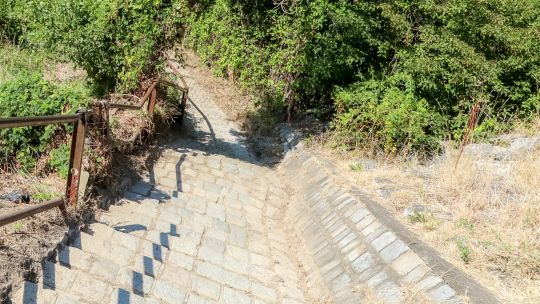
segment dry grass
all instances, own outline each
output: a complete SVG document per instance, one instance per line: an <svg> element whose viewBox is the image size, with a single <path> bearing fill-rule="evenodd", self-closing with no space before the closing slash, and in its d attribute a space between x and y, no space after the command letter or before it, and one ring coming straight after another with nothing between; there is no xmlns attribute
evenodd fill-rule
<svg viewBox="0 0 540 304"><path fill-rule="evenodd" d="M442 253L445 258L473 276L506 303L540 303L540 169L540 149L534 150L507 161L495 161L491 158L480 158L464 154L456 168L455 163L458 151L452 148L445 156L432 164L424 165L415 160L401 161L379 159L371 162L372 168L365 169L355 154L338 154L315 145L314 149L338 160L340 170L359 187L370 193L422 239ZM408 218L403 215L405 208L413 205L423 205L430 211Z"/></svg>
<svg viewBox="0 0 540 304"><path fill-rule="evenodd" d="M23 279L34 280L40 266L40 261L48 251L56 245L63 235L67 228L58 208L55 208L11 224L0 227L0 302L5 301L10 289L17 286ZM62 196L66 181L53 175L45 177L37 177L21 173L0 173L0 197L16 190L16 192L29 194L32 198L31 203L48 200ZM0 200L0 214L4 215L28 206L27 204Z"/></svg>
<svg viewBox="0 0 540 304"><path fill-rule="evenodd" d="M400 303L407 304L429 304L433 303L429 297L423 292L417 288L412 285L405 285L401 287L401 299ZM365 284L361 284L353 287L353 292L358 294L363 298L363 303L378 304L385 304L386 302L378 296L376 289Z"/></svg>
<svg viewBox="0 0 540 304"><path fill-rule="evenodd" d="M417 288L413 285L406 285L401 287L402 295L402 302L408 304L431 304L432 302L430 298L423 292Z"/></svg>
<svg viewBox="0 0 540 304"><path fill-rule="evenodd" d="M255 110L255 107L252 98L247 94L238 88L238 86L234 81L215 76L210 69L205 66L194 52L186 49L181 49L185 59L185 67L188 75L197 83L201 85L213 95L215 100L220 100L217 104L226 114L229 120L245 123L248 115Z"/></svg>
<svg viewBox="0 0 540 304"><path fill-rule="evenodd" d="M361 296L365 303L380 304L384 304L384 301L376 294L376 290L373 288L365 284L360 284L362 285L357 285L353 287L353 292L358 294Z"/></svg>
<svg viewBox="0 0 540 304"><path fill-rule="evenodd" d="M16 192L31 195L32 200L43 201L59 197L61 197L65 188L66 182L55 174L53 174L46 176L36 176L21 172L5 173L0 172L0 196L6 195L12 192ZM9 209L13 204L7 202L3 202L3 211Z"/></svg>

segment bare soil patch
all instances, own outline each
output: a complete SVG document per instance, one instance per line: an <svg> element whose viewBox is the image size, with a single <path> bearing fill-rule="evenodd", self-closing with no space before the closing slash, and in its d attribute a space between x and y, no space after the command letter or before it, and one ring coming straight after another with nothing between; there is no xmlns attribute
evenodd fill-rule
<svg viewBox="0 0 540 304"><path fill-rule="evenodd" d="M41 260L54 248L63 237L68 227L59 210L55 208L0 228L0 301L5 301L8 294L15 285L23 280L35 281L35 276L39 269ZM0 215L7 214L28 206L25 199L20 199L21 195L28 195L31 199L31 204L37 203L62 196L65 182L55 176L41 177L34 177L24 174L12 174L0 173ZM20 197L15 201L11 200Z"/></svg>

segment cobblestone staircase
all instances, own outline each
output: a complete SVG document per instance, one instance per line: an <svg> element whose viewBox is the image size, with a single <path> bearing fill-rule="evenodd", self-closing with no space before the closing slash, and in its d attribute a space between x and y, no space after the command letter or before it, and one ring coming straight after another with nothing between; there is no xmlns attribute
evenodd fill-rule
<svg viewBox="0 0 540 304"><path fill-rule="evenodd" d="M300 149L289 151L278 171L258 163L250 152L241 133L215 104L217 99L206 86L206 78L193 76L186 79L190 90L190 105L181 135L176 133L172 142L162 144L162 151L145 178L130 188L119 202L97 216L97 221L76 235L51 258L43 263L43 273L36 283L26 282L13 296L13 303L95 303L129 304L142 303L225 303L229 304L300 303L417 303L416 297L407 302L403 294L421 294L434 303L464 303L462 296L466 295L475 303L497 303L497 299L477 283L438 256L371 206L368 200L358 197L331 172L332 165ZM285 150L290 150L298 140L283 133ZM185 75L194 75L198 71L188 66L181 71ZM363 288L368 288L375 297L369 297Z"/></svg>
<svg viewBox="0 0 540 304"><path fill-rule="evenodd" d="M191 150L180 152L168 150L160 159L148 179L133 186L119 203L99 216L99 221L88 226L87 230L79 233L69 245L59 250L55 260L43 262L43 278L36 284L26 282L13 299L15 303L239 303L300 303L316 301L303 292L307 287L299 274L297 257L292 255L291 244L284 230L283 209L288 196L274 172L269 169L224 156L206 155L200 151Z"/></svg>

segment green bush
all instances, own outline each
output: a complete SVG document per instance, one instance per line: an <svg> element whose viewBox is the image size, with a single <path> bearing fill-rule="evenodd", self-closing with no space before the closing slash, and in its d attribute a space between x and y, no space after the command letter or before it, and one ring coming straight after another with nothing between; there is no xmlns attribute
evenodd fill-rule
<svg viewBox="0 0 540 304"><path fill-rule="evenodd" d="M515 118L526 119L537 116L540 108L540 37L537 30L540 25L540 1L528 0L517 3L513 0L453 0L447 1L413 0L355 1L306 0L286 1L277 6L267 2L220 0L183 1L191 9L187 23L187 41L218 74L232 78L254 91L266 102L267 107L282 110L306 110L328 120L333 112L334 126L344 143L354 145L367 140L374 140L385 151L394 153L404 148L436 150L440 138L461 139L472 104L481 102L483 107L476 135L484 135L504 129ZM406 75L407 85L395 84Z"/></svg>
<svg viewBox="0 0 540 304"><path fill-rule="evenodd" d="M24 24L20 22L17 13L16 0L0 0L0 41L5 40L13 41L17 41L22 34L24 30Z"/></svg>
<svg viewBox="0 0 540 304"><path fill-rule="evenodd" d="M50 150L50 157L47 163L48 169L52 171L57 171L61 178L67 178L69 171L69 166L70 152L71 146L65 143L54 149Z"/></svg>
<svg viewBox="0 0 540 304"><path fill-rule="evenodd" d="M426 100L419 98L415 95L414 84L411 78L405 75L397 75L385 83L375 80L363 82L347 89L339 89L335 95L337 114L334 123L341 141L351 146L366 148L382 148L385 152L393 154L402 151L415 151L436 152L438 147L438 140L442 139L444 132L445 118L430 107ZM376 145L371 147L365 145Z"/></svg>
<svg viewBox="0 0 540 304"><path fill-rule="evenodd" d="M53 115L73 113L80 107L86 105L89 100L88 90L78 87L68 87L56 86L43 79L40 74L21 74L14 79L0 85L0 117L17 117ZM70 133L71 127L62 125L53 125L44 127L29 127L0 130L0 157L3 163L8 163L16 160L16 165L23 169L27 170L32 168L41 154L47 151L56 140L62 140L66 133Z"/></svg>
<svg viewBox="0 0 540 304"><path fill-rule="evenodd" d="M155 73L164 54L175 40L182 20L179 10L171 0L136 0L132 1L116 0L99 1L87 0L80 1L62 0L32 0L28 1L14 0L16 4L12 6L17 10L19 23L24 24L25 29L24 38L29 44L35 47L47 48L74 62L85 70L100 92L116 89L118 91L127 91L138 88L142 79Z"/></svg>
<svg viewBox="0 0 540 304"><path fill-rule="evenodd" d="M41 47L71 60L85 69L99 91L133 91L143 79L159 71L164 53L185 32L186 44L196 50L205 62L212 65L216 74L233 79L254 93L258 103L267 110L289 115L305 110L320 118L331 120L342 144L365 147L369 141L388 153L413 150L434 152L442 138L461 139L472 104L482 103L482 110L475 136L486 136L505 129L513 119L530 119L540 113L540 1L492 0L451 0L447 1L415 0L352 1L346 0L296 0L279 2L238 0L109 0L103 1L81 0L0 0L0 25L4 36L24 46Z"/></svg>

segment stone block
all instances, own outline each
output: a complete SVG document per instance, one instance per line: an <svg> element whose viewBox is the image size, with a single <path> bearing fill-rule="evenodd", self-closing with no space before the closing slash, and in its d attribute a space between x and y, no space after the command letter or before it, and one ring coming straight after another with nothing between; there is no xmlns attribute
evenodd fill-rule
<svg viewBox="0 0 540 304"><path fill-rule="evenodd" d="M396 235L392 232L389 231L384 233L374 240L371 243L374 249L378 251L382 250L384 248L396 240Z"/></svg>
<svg viewBox="0 0 540 304"><path fill-rule="evenodd" d="M395 259L408 250L410 250L407 245L400 240L396 240L380 251L380 254L382 258L386 263L390 263Z"/></svg>
<svg viewBox="0 0 540 304"><path fill-rule="evenodd" d="M250 298L245 294L230 288L226 287L224 287L222 291L221 300L222 300L224 304L250 304Z"/></svg>
<svg viewBox="0 0 540 304"><path fill-rule="evenodd" d="M170 283L159 280L157 280L153 289L152 294L161 300L167 303L171 304L184 303L186 298L187 294L184 290L170 284Z"/></svg>
<svg viewBox="0 0 540 304"><path fill-rule="evenodd" d="M427 274L429 273L430 269L429 267L424 264L421 264L408 273L403 277L403 281L407 283L413 283L413 284L417 282L421 279Z"/></svg>
<svg viewBox="0 0 540 304"><path fill-rule="evenodd" d="M456 293L449 285L445 284L440 286L429 291L428 290L428 295L429 295L431 299L438 303L443 303L446 301L451 299L451 298L456 296Z"/></svg>
<svg viewBox="0 0 540 304"><path fill-rule="evenodd" d="M224 274L223 278L224 280L222 283L232 287L239 290L246 292L248 292L250 288L250 281L247 276L224 270Z"/></svg>
<svg viewBox="0 0 540 304"><path fill-rule="evenodd" d="M171 251L167 259L167 263L173 265L180 267L189 271L193 270L194 258L188 255L181 253L182 252Z"/></svg>
<svg viewBox="0 0 540 304"><path fill-rule="evenodd" d="M418 289L427 290L444 281L440 277L436 276L430 275L419 282L415 285Z"/></svg>
<svg viewBox="0 0 540 304"><path fill-rule="evenodd" d="M154 282L154 278L148 276L143 273L133 270L129 268L124 268L119 271L114 283L126 288L132 292L138 295L143 296L151 292L152 286Z"/></svg>
<svg viewBox="0 0 540 304"><path fill-rule="evenodd" d="M276 302L278 297L276 292L273 289L255 282L251 282L251 294L252 294L264 300L271 302Z"/></svg>
<svg viewBox="0 0 540 304"><path fill-rule="evenodd" d="M404 276L418 266L424 264L423 260L411 250L409 250L400 256L392 263L392 267L400 276Z"/></svg>
<svg viewBox="0 0 540 304"><path fill-rule="evenodd" d="M220 292L220 285L213 281L207 279L200 276L193 276L192 279L192 289L200 295L204 296L210 299L216 300L219 298Z"/></svg>
<svg viewBox="0 0 540 304"><path fill-rule="evenodd" d="M108 283L98 280L90 276L83 273L79 273L69 291L72 293L75 293L81 296L81 298L98 303L102 303L106 298L112 290Z"/></svg>
<svg viewBox="0 0 540 304"><path fill-rule="evenodd" d="M77 248L66 246L57 251L57 258L58 262L71 268L79 269L84 271L89 269L92 259L92 255Z"/></svg>
<svg viewBox="0 0 540 304"><path fill-rule="evenodd" d="M371 267L375 264L375 261L372 256L369 252L366 252L363 254L351 263L351 267L355 272L359 274Z"/></svg>

